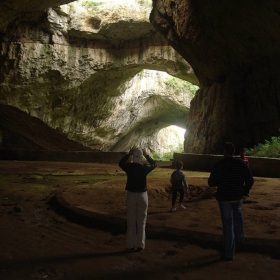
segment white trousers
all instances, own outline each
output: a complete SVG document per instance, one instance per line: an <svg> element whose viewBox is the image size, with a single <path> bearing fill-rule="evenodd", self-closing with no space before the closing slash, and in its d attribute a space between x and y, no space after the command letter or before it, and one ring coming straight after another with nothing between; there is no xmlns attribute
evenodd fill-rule
<svg viewBox="0 0 280 280"><path fill-rule="evenodd" d="M127 192L126 204L127 212L127 238L126 240L128 249L133 248L137 249L139 247L143 249L145 248L145 238L146 240L145 230L147 217L148 203L148 196L147 192L137 193L131 192Z"/></svg>

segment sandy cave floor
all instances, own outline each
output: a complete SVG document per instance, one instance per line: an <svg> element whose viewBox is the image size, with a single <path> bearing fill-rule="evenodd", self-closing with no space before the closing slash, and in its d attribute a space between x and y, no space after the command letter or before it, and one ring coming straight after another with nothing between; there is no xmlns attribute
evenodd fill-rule
<svg viewBox="0 0 280 280"><path fill-rule="evenodd" d="M274 259L268 254L244 252L237 252L233 262L222 263L218 261L219 253L216 248L206 248L180 241L147 239L146 248L142 253L125 254L125 234L112 235L111 233L69 222L66 218L57 214L50 206L48 200L59 191L70 204L100 213L125 218L125 193L124 188L125 176L116 164L88 164L76 163L0 161L0 231L1 241L0 264L0 279L143 279L258 279L279 279L280 271L280 260ZM207 187L208 173L185 171L191 191L185 201L186 210L170 214L171 202L169 187L169 179L172 169L159 167L148 176L149 204L148 223L158 226L166 226L216 234L221 234L222 229L217 204L213 196L214 190ZM257 178L250 197L246 199L243 208L245 223L245 233L247 237L254 237L277 242L280 238L280 178Z"/></svg>

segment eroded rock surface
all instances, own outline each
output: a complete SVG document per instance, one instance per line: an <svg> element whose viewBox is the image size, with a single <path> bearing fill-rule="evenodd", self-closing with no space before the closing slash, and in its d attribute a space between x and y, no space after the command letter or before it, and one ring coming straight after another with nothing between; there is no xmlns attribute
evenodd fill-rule
<svg viewBox="0 0 280 280"><path fill-rule="evenodd" d="M149 10L136 6L142 11L122 9L117 5L113 10L86 6L80 1L58 7L51 7L51 5L62 4L70 1L54 1L36 6L34 1L28 6L26 2L21 2L21 8L17 7L20 3L15 1L0 7L1 12L14 8L18 16L11 17L7 26L2 25L1 55L0 98L1 103L11 105L38 117L52 127L64 132L71 138L97 149L122 151L134 144L153 146L156 133L163 127L174 124L184 127L187 116L189 99L188 92L177 96L167 92L164 85L155 84L141 88L140 83L142 69L151 69L165 72L197 84L197 79L188 63L180 56L154 28L149 21Z"/></svg>
<svg viewBox="0 0 280 280"><path fill-rule="evenodd" d="M200 91L192 101L189 114L186 119L188 131L185 143L185 151L200 153L220 153L222 144L226 141L233 141L237 147L244 146L251 147L258 143L279 135L280 119L279 42L280 5L278 1L271 0L254 3L249 0L238 2L231 0L220 1L170 0L154 0L150 23L145 10L143 14L135 10L121 14L118 9L110 13L95 7L85 9L74 2L69 5L57 7L72 1L61 0L35 1L4 0L0 6L1 54L0 97L1 103L13 105L39 117L54 128L59 126L71 137L101 147L101 141L105 149L124 149L124 143L132 141L129 135L144 136L138 131L147 131L146 138L152 130L151 122L155 125L155 131L166 123L166 110L162 116L149 114L150 119L145 118L134 121L134 109L130 117L125 116L126 124L119 119L110 126L105 125L117 103L125 96L125 85L131 82L133 77L144 69L156 69L200 85ZM182 112L175 101L171 101L169 121L177 110ZM162 106L159 100L166 99L156 95L157 105ZM125 128L127 132L122 131L120 127Z"/></svg>
<svg viewBox="0 0 280 280"><path fill-rule="evenodd" d="M278 27L280 23L280 1L267 0L256 3L249 0L241 1L228 0L222 1L170 0L154 0L153 12L151 16L151 20L156 28L181 55L189 62L200 82L200 90L192 102L187 126L189 133L185 141L185 150L200 153L221 153L221 146L226 141L233 141L238 147L245 146L250 147L271 137L279 135L280 119L280 65L279 52L280 35Z"/></svg>

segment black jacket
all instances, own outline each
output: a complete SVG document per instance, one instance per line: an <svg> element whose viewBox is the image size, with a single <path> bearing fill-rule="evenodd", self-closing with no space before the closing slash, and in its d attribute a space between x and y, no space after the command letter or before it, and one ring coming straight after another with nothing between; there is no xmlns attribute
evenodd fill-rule
<svg viewBox="0 0 280 280"><path fill-rule="evenodd" d="M124 171L126 172L127 176L126 190L130 192L145 192L147 191L147 187L146 178L148 174L149 173L154 169L157 167L156 163L149 155L145 156L149 164L143 163L145 164L139 163L128 163L127 161L131 155L127 154L121 159L119 163L119 167Z"/></svg>
<svg viewBox="0 0 280 280"><path fill-rule="evenodd" d="M212 171L208 180L208 185L211 187L217 187L216 199L219 201L227 201L240 200L244 194L249 192L254 183L254 180L251 172L247 164L243 161L238 158L227 157L216 163Z"/></svg>
<svg viewBox="0 0 280 280"><path fill-rule="evenodd" d="M184 174L181 170L175 170L172 174L170 180L170 181L172 185L172 189L176 190L181 189L189 190L188 189L188 184L186 180L186 178Z"/></svg>

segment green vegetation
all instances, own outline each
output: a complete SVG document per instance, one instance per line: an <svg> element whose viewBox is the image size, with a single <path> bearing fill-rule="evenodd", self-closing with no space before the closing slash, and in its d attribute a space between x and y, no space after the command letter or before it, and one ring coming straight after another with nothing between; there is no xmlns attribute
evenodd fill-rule
<svg viewBox="0 0 280 280"><path fill-rule="evenodd" d="M173 156L173 152L164 153L162 156L158 153L156 152L152 154L154 155L152 156L154 160L159 161L159 160L162 161L170 161L171 158L172 160Z"/></svg>
<svg viewBox="0 0 280 280"><path fill-rule="evenodd" d="M152 1L150 0L138 0L139 5L142 6L151 6L152 5Z"/></svg>
<svg viewBox="0 0 280 280"><path fill-rule="evenodd" d="M263 157L280 158L280 136L278 137L273 137L272 136L271 141L266 140L265 143L261 143L254 147L254 148L246 150L247 154L247 155L259 157Z"/></svg>
<svg viewBox="0 0 280 280"><path fill-rule="evenodd" d="M170 152L164 153L161 155L159 153L155 152L152 154L153 159L157 161L161 160L162 161L171 161L169 160L173 158L173 153L177 152L179 153L183 152L183 143L179 143L179 146L173 150L172 151L172 147L170 147Z"/></svg>
<svg viewBox="0 0 280 280"><path fill-rule="evenodd" d="M188 82L174 77L171 77L171 78L165 81L164 82L167 88L171 89L172 90L176 93L189 92L190 96L193 98L199 88L199 87Z"/></svg>
<svg viewBox="0 0 280 280"><path fill-rule="evenodd" d="M87 8L93 9L97 7L98 6L100 6L100 3L97 3L93 1L83 0L81 2L82 6L83 6Z"/></svg>

